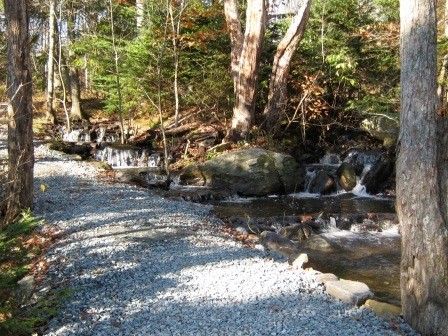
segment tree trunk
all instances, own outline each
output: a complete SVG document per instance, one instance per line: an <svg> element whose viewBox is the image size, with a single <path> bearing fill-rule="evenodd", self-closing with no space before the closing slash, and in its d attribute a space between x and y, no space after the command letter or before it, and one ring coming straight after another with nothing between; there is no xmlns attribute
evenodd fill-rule
<svg viewBox="0 0 448 336"><path fill-rule="evenodd" d="M24 0L4 0L4 7L7 24L7 45L8 67L7 87L8 103L8 184L6 197L7 209L4 226L16 220L22 211L32 208L33 192L33 166L34 162L33 147L33 134L32 123L33 119L32 100L32 81L29 40L29 23L28 2Z"/></svg>
<svg viewBox="0 0 448 336"><path fill-rule="evenodd" d="M56 4L55 0L49 0L49 26L48 49L47 74L47 88L46 111L46 119L54 124L56 121L56 114L54 108L54 79L55 75L54 70L55 39L56 12Z"/></svg>
<svg viewBox="0 0 448 336"><path fill-rule="evenodd" d="M84 112L81 107L81 93L80 89L78 69L70 64L69 71L70 85L71 107L70 116L72 120L77 121L84 120L88 120L88 118Z"/></svg>
<svg viewBox="0 0 448 336"><path fill-rule="evenodd" d="M401 125L397 166L397 211L401 225L402 241L401 282L403 312L405 320L418 331L427 335L448 335L448 173L446 167L448 156L448 127L447 116L436 116L437 100L437 57L435 0L400 0L401 28Z"/></svg>
<svg viewBox="0 0 448 336"><path fill-rule="evenodd" d="M73 9L69 9L67 12L68 16L67 21L69 27L67 36L68 38L68 50L69 60L68 75L70 84L69 87L70 91L71 103L70 117L72 121L88 120L88 118L82 110L81 105L81 94L78 69L73 65L75 57L75 55L72 49L72 44L75 38L75 23L76 19Z"/></svg>
<svg viewBox="0 0 448 336"><path fill-rule="evenodd" d="M136 22L137 32L139 35L142 30L144 18L144 7L145 9L144 2L146 1L142 0L136 0Z"/></svg>
<svg viewBox="0 0 448 336"><path fill-rule="evenodd" d="M239 63L244 41L244 36L239 19L238 8L238 0L224 0L224 8L227 27L230 35L231 49L231 73L234 83L234 90L236 89L239 70Z"/></svg>
<svg viewBox="0 0 448 336"><path fill-rule="evenodd" d="M226 136L226 140L237 141L245 139L248 135L254 119L255 95L258 78L258 73L262 42L264 37L266 16L267 16L267 5L265 0L249 0L247 3L246 20L246 29L238 69L235 88L235 104L233 110L233 116L231 125Z"/></svg>
<svg viewBox="0 0 448 336"><path fill-rule="evenodd" d="M302 38L310 15L311 0L305 0L294 17L285 35L279 44L274 58L272 71L270 79L268 101L264 111L264 127L272 134L276 134L280 125L281 114L285 110L287 102L287 87L288 77L290 70L291 61L296 49Z"/></svg>

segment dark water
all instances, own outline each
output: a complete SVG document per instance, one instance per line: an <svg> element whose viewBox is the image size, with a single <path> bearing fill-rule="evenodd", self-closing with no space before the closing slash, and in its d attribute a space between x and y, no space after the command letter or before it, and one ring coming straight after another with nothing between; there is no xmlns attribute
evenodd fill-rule
<svg viewBox="0 0 448 336"><path fill-rule="evenodd" d="M309 263L305 266L312 267L320 271L334 273L340 278L365 282L373 292L378 300L398 305L400 304L399 270L400 258L400 237L397 231L398 227L393 227L390 232L357 232L338 230L322 234L338 248L329 252L308 249L304 251L309 254ZM223 202L214 202L214 212L220 215L228 217L232 216L241 217L249 216L254 217L288 216L324 212L328 214L341 214L394 213L394 198L355 197L349 194L336 197L307 197L303 198L291 197L240 199Z"/></svg>
<svg viewBox="0 0 448 336"><path fill-rule="evenodd" d="M345 195L336 197L293 197L289 196L285 197L265 198L240 198L232 201L218 202L211 202L215 207L215 212L225 216L234 216L243 217L246 215L253 217L289 216L323 212L330 213L360 214L371 213L394 213L394 198L353 197L350 193Z"/></svg>

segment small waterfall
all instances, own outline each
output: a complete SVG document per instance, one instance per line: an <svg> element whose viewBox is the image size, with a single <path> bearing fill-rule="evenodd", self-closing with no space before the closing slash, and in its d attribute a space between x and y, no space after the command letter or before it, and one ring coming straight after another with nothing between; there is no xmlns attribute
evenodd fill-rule
<svg viewBox="0 0 448 336"><path fill-rule="evenodd" d="M151 154L149 150L140 148L122 145L110 145L105 147L102 149L98 150L94 156L99 161L107 162L111 167L115 168L138 167L157 167L159 163L160 159L158 154Z"/></svg>
<svg viewBox="0 0 448 336"><path fill-rule="evenodd" d="M89 130L79 129L75 129L68 133L64 131L62 140L66 142L90 142L92 141L90 132Z"/></svg>
<svg viewBox="0 0 448 336"><path fill-rule="evenodd" d="M305 192L299 195L302 197L309 197L313 195L318 196L322 194L327 194L332 193L343 194L348 192L359 197L369 197L373 196L366 191L366 186L362 184L364 177L371 169L384 155L384 151L380 149L369 150L357 149L351 149L343 160L336 154L327 154L320 159L319 163L306 165ZM349 164L355 171L347 176L352 176L352 181L354 181L356 172L356 186L351 190L345 191L341 185L342 174L347 174L347 172L341 173L347 169L338 170L342 164L346 165ZM322 191L317 192L316 189ZM315 188L317 184L319 187Z"/></svg>

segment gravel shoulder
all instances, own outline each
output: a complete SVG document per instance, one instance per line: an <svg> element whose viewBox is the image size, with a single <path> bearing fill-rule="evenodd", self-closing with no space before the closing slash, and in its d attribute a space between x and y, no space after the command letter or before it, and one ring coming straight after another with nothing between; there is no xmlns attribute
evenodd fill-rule
<svg viewBox="0 0 448 336"><path fill-rule="evenodd" d="M56 225L65 233L48 252L46 258L50 266L45 279L38 290L43 292L56 288L71 288L72 294L60 311L49 323L43 335L397 335L415 335L402 320L386 321L373 315L369 310L349 306L327 295L322 285L315 280L315 272L294 270L285 260L274 254L250 249L222 236L217 229L219 221L210 215L208 206L164 199L148 190L99 178L97 169L84 162L74 161L68 156L49 150L44 145L36 147L35 180L35 213L45 219L46 225Z"/></svg>

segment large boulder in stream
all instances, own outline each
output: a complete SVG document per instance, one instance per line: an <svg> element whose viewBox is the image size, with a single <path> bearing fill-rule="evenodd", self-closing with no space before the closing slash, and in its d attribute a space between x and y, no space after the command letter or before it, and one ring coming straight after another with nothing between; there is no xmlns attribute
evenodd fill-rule
<svg viewBox="0 0 448 336"><path fill-rule="evenodd" d="M180 184L185 185L206 186L214 188L229 190L243 196L265 196L270 194L289 193L303 190L305 178L305 173L304 168L297 163L292 156L258 148L253 148L224 154L202 164L193 164L187 167L180 175Z"/></svg>

